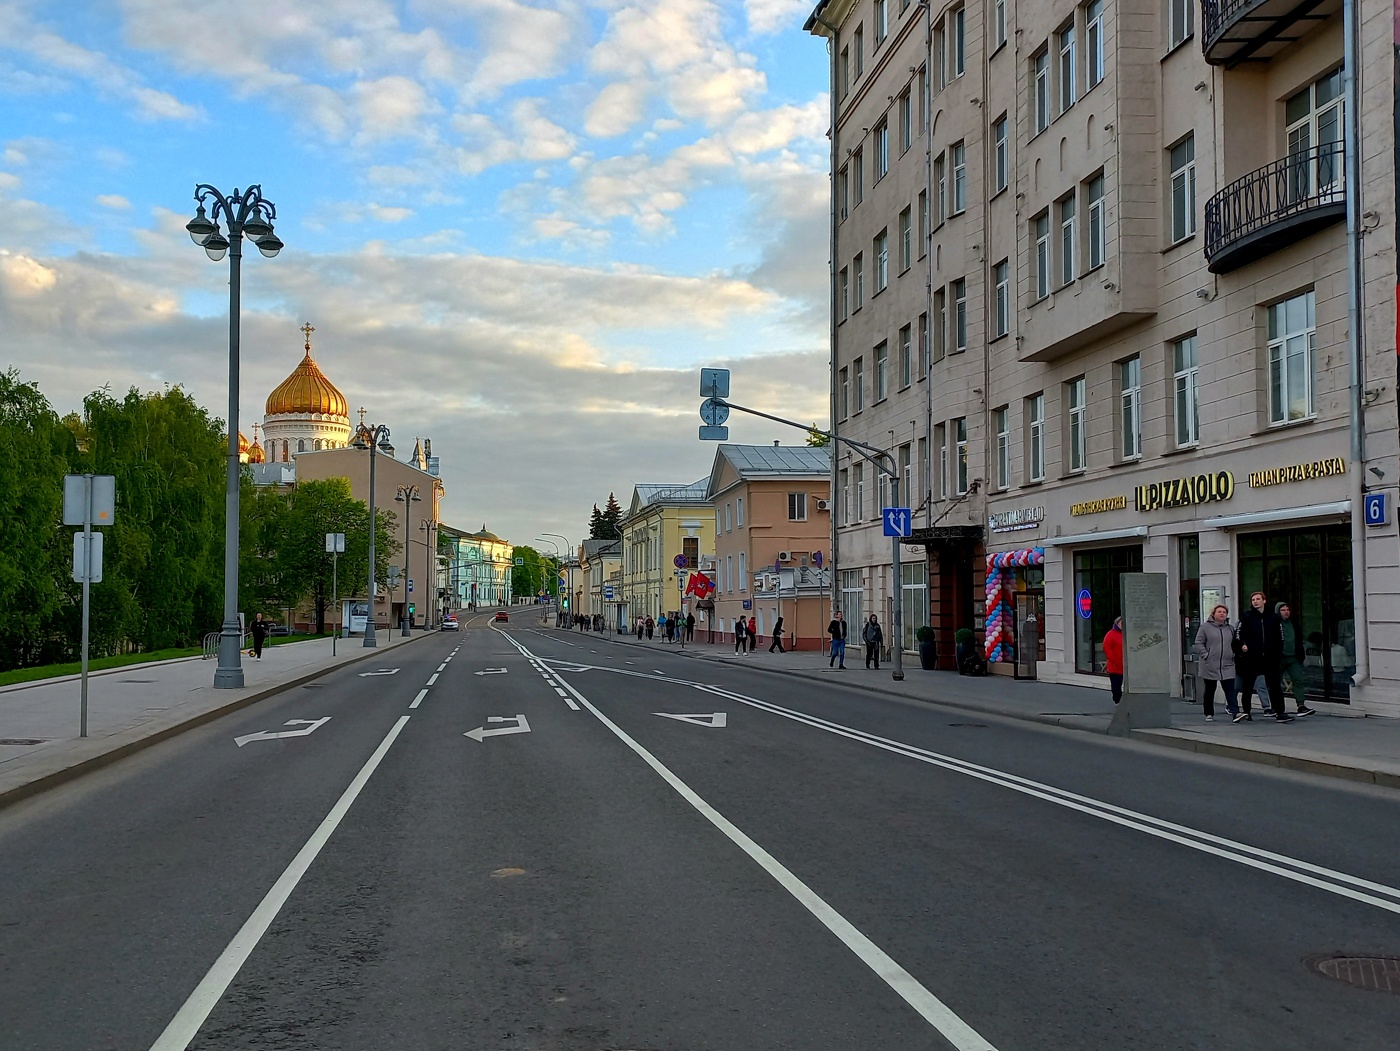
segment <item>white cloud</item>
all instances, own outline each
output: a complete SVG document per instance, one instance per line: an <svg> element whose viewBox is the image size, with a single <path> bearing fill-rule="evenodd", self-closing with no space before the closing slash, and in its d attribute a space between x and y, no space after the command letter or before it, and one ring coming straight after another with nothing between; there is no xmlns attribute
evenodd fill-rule
<svg viewBox="0 0 1400 1051"><path fill-rule="evenodd" d="M816 7L816 0L746 0L747 21L751 30L755 33L765 34L786 30L800 29L806 20L806 16Z"/></svg>
<svg viewBox="0 0 1400 1051"><path fill-rule="evenodd" d="M460 135L463 144L452 152L458 169L463 174L475 175L497 165L520 162L537 162L570 158L578 144L574 136L543 113L543 99L526 98L518 101L510 108L508 128L503 128L489 116L479 113L459 115L452 120L452 129Z"/></svg>
<svg viewBox="0 0 1400 1051"><path fill-rule="evenodd" d="M623 134L643 119L650 91L649 85L640 79L610 83L602 89L586 111L584 129L588 135L598 137L613 137Z"/></svg>
<svg viewBox="0 0 1400 1051"><path fill-rule="evenodd" d="M384 206L377 204L372 204L368 206L369 215L376 220L383 222L394 223L401 222L412 217L414 213L411 209L400 207Z"/></svg>
<svg viewBox="0 0 1400 1051"><path fill-rule="evenodd" d="M98 195L95 199L96 203L102 207L114 210L128 210L132 207L130 201L125 197L121 195Z"/></svg>

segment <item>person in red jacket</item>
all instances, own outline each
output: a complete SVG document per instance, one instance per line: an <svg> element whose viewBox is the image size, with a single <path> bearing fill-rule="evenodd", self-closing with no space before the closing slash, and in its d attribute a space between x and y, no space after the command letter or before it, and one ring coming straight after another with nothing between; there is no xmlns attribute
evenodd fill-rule
<svg viewBox="0 0 1400 1051"><path fill-rule="evenodd" d="M1123 645L1122 616L1115 618L1112 626L1103 639L1102 645L1105 656L1105 669L1109 677L1113 701L1116 705L1121 701L1123 694Z"/></svg>

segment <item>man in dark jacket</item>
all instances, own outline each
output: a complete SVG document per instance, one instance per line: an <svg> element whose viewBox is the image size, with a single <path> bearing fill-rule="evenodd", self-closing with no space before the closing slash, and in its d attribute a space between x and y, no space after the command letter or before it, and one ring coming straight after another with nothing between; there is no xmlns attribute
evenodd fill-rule
<svg viewBox="0 0 1400 1051"><path fill-rule="evenodd" d="M831 638L831 657L828 666L836 666L839 658L839 668L844 669L844 658L847 635L847 625L840 610L836 610L828 627L828 632Z"/></svg>
<svg viewBox="0 0 1400 1051"><path fill-rule="evenodd" d="M1277 614L1268 609L1266 597L1259 591L1251 596L1251 609L1243 613L1236 631L1237 667L1241 683L1240 709L1235 718L1235 722L1251 719L1251 699L1257 677L1264 675L1274 717L1278 722L1291 722L1294 718L1285 713L1281 677L1283 658L1283 635L1281 622Z"/></svg>
<svg viewBox="0 0 1400 1051"><path fill-rule="evenodd" d="M1287 602L1279 602L1274 608L1280 619L1282 639L1282 673L1287 676L1295 699L1298 718L1313 715L1315 711L1306 705L1306 681L1304 663L1304 645L1301 631L1296 620L1291 617L1291 608Z"/></svg>

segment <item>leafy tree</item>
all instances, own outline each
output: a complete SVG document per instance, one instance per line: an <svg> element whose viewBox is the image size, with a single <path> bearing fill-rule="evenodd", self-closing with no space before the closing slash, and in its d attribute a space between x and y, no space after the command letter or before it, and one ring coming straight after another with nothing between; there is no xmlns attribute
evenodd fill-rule
<svg viewBox="0 0 1400 1051"><path fill-rule="evenodd" d="M806 445L810 447L821 448L829 446L831 441L830 435L823 432L814 424L809 429L806 440Z"/></svg>
<svg viewBox="0 0 1400 1051"><path fill-rule="evenodd" d="M524 561L512 567L511 585L513 594L518 597L536 597L542 590L551 595L558 594L557 560L552 556L545 556L529 545L514 546L514 557Z"/></svg>

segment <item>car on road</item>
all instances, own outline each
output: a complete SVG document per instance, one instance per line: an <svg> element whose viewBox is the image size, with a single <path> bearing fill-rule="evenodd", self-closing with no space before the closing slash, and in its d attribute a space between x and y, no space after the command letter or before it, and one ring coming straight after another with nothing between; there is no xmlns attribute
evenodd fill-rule
<svg viewBox="0 0 1400 1051"><path fill-rule="evenodd" d="M459 623L456 616L448 615L443 618L441 625L441 630L446 631L455 631L459 630Z"/></svg>
<svg viewBox="0 0 1400 1051"><path fill-rule="evenodd" d="M287 637L292 636L293 632L290 626L281 624L271 624L268 631L269 637Z"/></svg>
<svg viewBox="0 0 1400 1051"><path fill-rule="evenodd" d="M495 622L509 622L509 615L507 611L501 610L495 613L493 620Z"/></svg>

